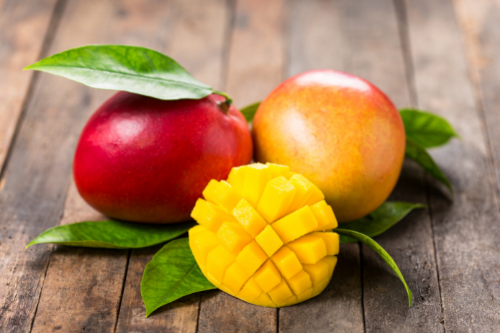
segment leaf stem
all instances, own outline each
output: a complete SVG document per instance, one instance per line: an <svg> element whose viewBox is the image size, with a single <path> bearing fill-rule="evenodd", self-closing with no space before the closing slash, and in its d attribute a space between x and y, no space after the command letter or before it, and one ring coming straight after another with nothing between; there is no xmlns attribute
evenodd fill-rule
<svg viewBox="0 0 500 333"><path fill-rule="evenodd" d="M215 90L212 92L225 98L225 101L220 103L219 106L226 115L233 101L226 93L219 91L215 91Z"/></svg>

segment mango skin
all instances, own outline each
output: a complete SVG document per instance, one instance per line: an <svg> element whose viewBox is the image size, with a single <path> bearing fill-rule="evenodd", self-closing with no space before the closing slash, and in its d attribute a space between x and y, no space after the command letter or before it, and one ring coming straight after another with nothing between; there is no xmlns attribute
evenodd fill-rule
<svg viewBox="0 0 500 333"><path fill-rule="evenodd" d="M384 202L392 191L399 177L404 159L406 137L402 120L395 106L385 94L372 84L358 77L344 73L331 70L314 70L291 77L275 89L261 104L253 120L254 159L259 162L269 162L287 165L296 172L304 175L322 190L328 203L332 206L339 222L348 222L362 217L370 213Z"/></svg>
<svg viewBox="0 0 500 333"><path fill-rule="evenodd" d="M83 130L76 149L73 171L76 186L83 199L98 211L112 218L130 221L154 223L174 223L188 220L197 199L202 196L202 191L211 179L226 179L232 167L250 163L252 156L252 142L247 122L238 110L232 105L226 115L216 104L224 98L213 94L199 100L177 100L167 101L125 92L118 92L104 103L92 116Z"/></svg>

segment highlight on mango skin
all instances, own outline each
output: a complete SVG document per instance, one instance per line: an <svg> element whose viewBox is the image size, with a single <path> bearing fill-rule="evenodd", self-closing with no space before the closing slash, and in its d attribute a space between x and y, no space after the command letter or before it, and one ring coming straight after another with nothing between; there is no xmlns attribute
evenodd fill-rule
<svg viewBox="0 0 500 333"><path fill-rule="evenodd" d="M189 245L202 272L210 282L223 291L249 303L267 307L283 307L299 303L318 295L324 290L330 281L336 264L339 251L339 234L332 232L338 225L332 208L325 202L323 193L311 182L303 176L290 171L288 166L255 163L250 165L233 168L226 181L211 180L203 192L204 199L199 199L191 215L199 224L189 230Z"/></svg>

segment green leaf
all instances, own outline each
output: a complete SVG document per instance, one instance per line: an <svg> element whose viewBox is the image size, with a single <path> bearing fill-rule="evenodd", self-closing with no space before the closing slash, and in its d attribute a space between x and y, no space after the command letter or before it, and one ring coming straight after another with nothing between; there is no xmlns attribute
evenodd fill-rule
<svg viewBox="0 0 500 333"><path fill-rule="evenodd" d="M420 203L394 202L384 202L381 206L374 211L369 216L347 223L341 225L342 229L355 231L370 237L374 237L381 234L393 226L400 221L414 209L422 208L426 208L426 206ZM340 235L340 243L352 243L358 241L348 236Z"/></svg>
<svg viewBox="0 0 500 333"><path fill-rule="evenodd" d="M168 241L182 235L195 225L193 222L189 222L178 224L168 224L168 225L132 223L108 220L97 222L82 222L53 227L45 231L28 244L26 248L34 244L53 243L73 246L99 248L128 249L148 247Z"/></svg>
<svg viewBox="0 0 500 333"><path fill-rule="evenodd" d="M197 264L189 246L188 238L181 238L165 245L153 258L146 266L141 283L141 293L146 309L146 317L160 307L176 300L184 296L198 292L209 290L216 289L205 277Z"/></svg>
<svg viewBox="0 0 500 333"><path fill-rule="evenodd" d="M433 159L425 149L407 137L405 155L416 162L427 172L436 179L444 184L450 191L453 196L453 189L451 184L447 178L442 172Z"/></svg>
<svg viewBox="0 0 500 333"><path fill-rule="evenodd" d="M256 102L243 108L240 111L244 116L248 123L250 123L252 122L256 112L261 103L262 102Z"/></svg>
<svg viewBox="0 0 500 333"><path fill-rule="evenodd" d="M404 285L406 289L408 295L409 303L409 307L411 307L412 301L412 293L407 284L404 278L397 265L392 258L381 246L368 236L358 232L352 230L336 229L335 230L338 234L348 236L356 239L364 244L368 246L378 254L389 266L392 270L400 279Z"/></svg>
<svg viewBox="0 0 500 333"><path fill-rule="evenodd" d="M200 99L212 93L212 88L198 81L174 60L163 54L153 50L141 47L117 45L90 45L64 51L41 60L25 68L55 74L84 84L96 88L126 91L165 100L190 99Z"/></svg>
<svg viewBox="0 0 500 333"><path fill-rule="evenodd" d="M404 125L406 134L407 137L419 145L424 148L430 148L440 146L445 144L453 137L459 138L458 135L446 119L431 113L421 111L413 109L402 109L400 112Z"/></svg>

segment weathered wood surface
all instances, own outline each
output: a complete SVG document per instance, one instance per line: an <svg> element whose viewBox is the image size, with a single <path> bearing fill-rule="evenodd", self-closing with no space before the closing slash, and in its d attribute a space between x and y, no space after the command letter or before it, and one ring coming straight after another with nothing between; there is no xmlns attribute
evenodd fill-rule
<svg viewBox="0 0 500 333"><path fill-rule="evenodd" d="M431 186L430 200L444 317L444 324L446 332L497 332L500 326L499 282L500 276L499 258L500 222L498 200L490 152L483 130L484 126L478 102L474 100L474 93L464 49L464 40L460 33L452 4L448 1L414 0L406 1L410 39L416 89L419 107L433 111L449 119L461 135L462 139L434 152L433 155L449 177L455 188L455 199L452 204L441 191Z"/></svg>
<svg viewBox="0 0 500 333"><path fill-rule="evenodd" d="M497 25L500 20L500 2L480 0L476 1L461 0L456 2L455 11L464 33L469 61L470 74L477 88L475 94L478 108L483 113L485 124L485 130L492 152L493 164L497 180L497 193L500 188L500 81L500 30Z"/></svg>
<svg viewBox="0 0 500 333"><path fill-rule="evenodd" d="M193 332L299 332L310 331L361 332L496 332L500 326L499 206L498 195L500 188L499 101L500 75L500 2L493 0L440 0L361 0L266 1L234 0L103 1L64 0L22 1L0 0L0 166L11 149L0 182L0 331ZM117 43L150 47L171 55L203 82L228 92L240 107L265 97L284 78L313 68L332 68L357 74L375 83L390 96L398 107L415 106L444 115L457 129L463 139L432 153L455 187L455 201L452 205L446 192L412 163L406 163L402 177L391 199L428 203L431 209L412 213L404 222L376 239L396 260L414 293L414 306L408 310L406 294L400 282L368 247L351 244L341 248L342 253L331 284L321 296L296 306L275 310L254 306L217 291L190 296L161 309L147 319L139 291L143 269L159 247L133 251L92 250L43 245L24 250L25 243L50 226L101 217L81 200L71 180L71 163L77 137L88 116L112 92L93 90L60 78L17 71L38 57L88 43Z"/></svg>
<svg viewBox="0 0 500 333"><path fill-rule="evenodd" d="M0 0L0 7L0 129L0 171L7 156L8 150L17 127L18 120L21 114L24 101L29 91L30 82L33 76L33 72L21 72L24 67L36 61L43 51L43 47L50 41L59 18L61 6L57 6L57 0L34 0L21 2L16 0ZM0 181L0 190L3 185Z"/></svg>
<svg viewBox="0 0 500 333"><path fill-rule="evenodd" d="M225 90L235 101L236 106L241 107L262 99L284 78L283 67L285 60L283 45L284 35L283 27L284 19L284 1L280 0L271 2L264 0L237 0L234 4L233 24L229 42ZM198 324L198 332L275 332L277 324L277 310L273 309L260 307L243 302L222 292L210 292L202 296Z"/></svg>
<svg viewBox="0 0 500 333"><path fill-rule="evenodd" d="M378 255L367 246L362 246L363 284L363 296L366 332L444 332L440 321L442 316L436 265L430 220L428 211L421 211L410 214L404 221L382 236L377 238L377 242L389 252L399 267L413 293L413 306L409 308L405 289L399 280ZM411 94L404 59L400 31L396 9L392 0L341 1L344 34L345 70L365 78L374 83L388 95L399 109L411 106ZM389 200L426 203L425 183L422 171L410 165L405 166L397 186Z"/></svg>
<svg viewBox="0 0 500 333"><path fill-rule="evenodd" d="M192 73L196 78L216 88L223 89L224 75L224 66L227 50L227 36L230 26L232 11L225 0L176 0L171 2L168 10L172 10L171 34L169 43L161 50L176 59ZM140 284L145 265L149 262L158 249L133 250L131 255L117 327L117 332L163 332L167 331L178 332L195 332L197 328L201 294L194 295L161 309L149 318L145 318L145 311L140 292Z"/></svg>
<svg viewBox="0 0 500 333"><path fill-rule="evenodd" d="M279 309L279 332L364 332L361 275L360 249L358 244L341 245L339 260L332 279L326 290L319 296L301 304L291 307ZM289 2L289 14L287 20L287 25L290 29L288 50L287 77L312 69L328 68L347 71L345 67L346 51L345 35L346 22L342 20L343 13L339 1L324 1L320 0L308 1L293 0Z"/></svg>

